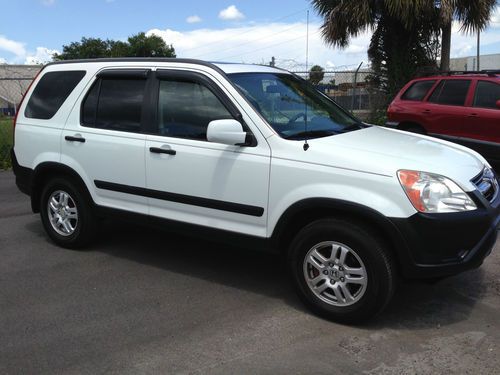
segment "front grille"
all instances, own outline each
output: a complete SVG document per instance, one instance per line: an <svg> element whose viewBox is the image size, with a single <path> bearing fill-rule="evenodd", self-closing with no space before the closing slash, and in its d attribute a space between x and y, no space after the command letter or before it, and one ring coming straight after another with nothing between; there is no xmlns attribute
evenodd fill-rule
<svg viewBox="0 0 500 375"><path fill-rule="evenodd" d="M491 169L485 168L479 175L475 177L471 180L473 184L477 187L478 191L490 202L494 200L498 194L499 188L498 182L494 173Z"/></svg>

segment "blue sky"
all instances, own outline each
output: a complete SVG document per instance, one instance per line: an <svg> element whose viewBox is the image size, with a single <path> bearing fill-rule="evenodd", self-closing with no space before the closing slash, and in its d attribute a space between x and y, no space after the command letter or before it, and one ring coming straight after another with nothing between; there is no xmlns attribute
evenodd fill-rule
<svg viewBox="0 0 500 375"><path fill-rule="evenodd" d="M159 35L175 47L179 57L195 57L204 59L259 63L268 62L274 54L279 64L288 68L299 69L305 67L306 24L306 10L311 6L308 0L185 0L181 1L125 0L89 0L85 1L59 0L0 0L0 5L4 16L0 25L0 62L21 63L45 62L53 52L62 50L62 45L79 40L84 36L117 39L123 39L132 34L142 31ZM352 40L350 46L344 50L335 50L323 44L318 30L320 20L312 9L310 17L309 61L330 68L350 67L367 60L366 51L370 37L369 31ZM492 25L483 35L482 53L500 53L500 6L495 13ZM475 54L475 37L461 35L455 27L452 42L452 56L466 56Z"/></svg>

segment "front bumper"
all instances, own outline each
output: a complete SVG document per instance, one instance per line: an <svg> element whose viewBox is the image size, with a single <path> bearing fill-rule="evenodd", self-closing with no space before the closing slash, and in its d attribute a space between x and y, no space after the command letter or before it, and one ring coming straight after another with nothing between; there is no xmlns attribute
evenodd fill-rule
<svg viewBox="0 0 500 375"><path fill-rule="evenodd" d="M407 278L431 278L449 276L471 269L479 267L483 261L490 253L496 242L498 229L500 222L500 193L492 203L487 202L479 192L473 192L472 195L478 206L478 210L460 213L430 214L418 213L406 219L391 219L404 242L404 249L400 248L398 253L403 275Z"/></svg>

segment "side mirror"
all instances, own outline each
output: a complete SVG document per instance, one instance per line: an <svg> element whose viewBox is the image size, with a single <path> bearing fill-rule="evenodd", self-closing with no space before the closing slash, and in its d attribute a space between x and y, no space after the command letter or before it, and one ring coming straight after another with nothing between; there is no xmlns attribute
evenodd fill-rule
<svg viewBox="0 0 500 375"><path fill-rule="evenodd" d="M496 106L499 110L500 109L500 99L496 101Z"/></svg>
<svg viewBox="0 0 500 375"><path fill-rule="evenodd" d="M226 119L222 120L213 120L208 124L207 133L207 139L209 142L220 143L233 146L235 145L240 146L250 146L253 142L253 135L244 131L241 123L233 119Z"/></svg>

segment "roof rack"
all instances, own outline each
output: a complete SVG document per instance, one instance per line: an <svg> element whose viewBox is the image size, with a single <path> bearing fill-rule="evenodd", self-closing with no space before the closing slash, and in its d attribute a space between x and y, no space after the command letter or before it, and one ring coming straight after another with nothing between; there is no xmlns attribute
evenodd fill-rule
<svg viewBox="0 0 500 375"><path fill-rule="evenodd" d="M500 75L500 70L483 70L479 71L449 71L442 73L449 76L454 75L458 75L477 74L486 74L491 77L493 77L497 75Z"/></svg>

